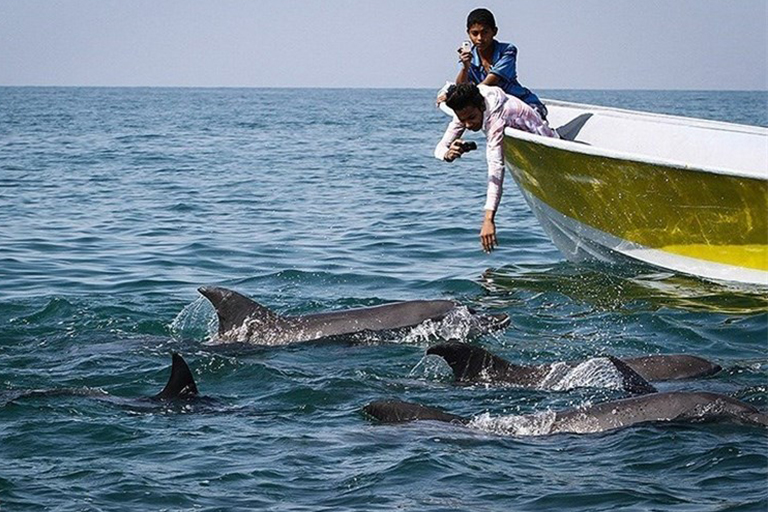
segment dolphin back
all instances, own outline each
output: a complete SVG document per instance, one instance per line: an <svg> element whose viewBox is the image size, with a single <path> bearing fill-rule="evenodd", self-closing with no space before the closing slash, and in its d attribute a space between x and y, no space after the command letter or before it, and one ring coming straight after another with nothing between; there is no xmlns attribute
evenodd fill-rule
<svg viewBox="0 0 768 512"><path fill-rule="evenodd" d="M218 332L220 337L235 329L240 328L248 321L252 321L257 324L273 324L278 320L279 316L270 310L247 297L229 289L217 287L202 287L197 290L209 300L216 310L219 325Z"/></svg>
<svg viewBox="0 0 768 512"><path fill-rule="evenodd" d="M706 377L719 372L722 368L718 365L700 357L686 354L674 354L670 355L656 355L626 358L622 360L648 381L661 381L686 379Z"/></svg>
<svg viewBox="0 0 768 512"><path fill-rule="evenodd" d="M468 422L467 418L445 412L439 409L414 403L399 401L376 401L367 405L363 408L363 412L368 416L383 423L401 423L419 420L432 420L453 423L457 423L464 424Z"/></svg>
<svg viewBox="0 0 768 512"><path fill-rule="evenodd" d="M557 418L553 427L553 433L585 433L606 431L649 422L686 422L721 421L754 424L768 427L768 416L749 404L726 395L706 392L671 391L673 392L653 393L621 400L605 402L586 407L557 413Z"/></svg>
<svg viewBox="0 0 768 512"><path fill-rule="evenodd" d="M164 389L153 398L160 400L169 400L190 398L194 397L198 394L198 390L192 374L187 364L180 354L174 353L172 356L172 364L171 375Z"/></svg>

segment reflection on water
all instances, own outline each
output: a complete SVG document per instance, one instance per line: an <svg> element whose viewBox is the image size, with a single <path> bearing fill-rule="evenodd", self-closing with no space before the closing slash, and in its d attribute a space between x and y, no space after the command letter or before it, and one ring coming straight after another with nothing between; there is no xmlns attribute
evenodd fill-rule
<svg viewBox="0 0 768 512"><path fill-rule="evenodd" d="M655 310L667 308L741 315L750 315L768 312L768 293L766 289L741 285L712 283L677 274L651 270L633 265L610 265L602 263L564 263L553 265L532 264L504 266L498 269L489 269L484 272L480 282L495 297L522 291L561 294L572 300L589 304L601 309L646 309Z"/></svg>

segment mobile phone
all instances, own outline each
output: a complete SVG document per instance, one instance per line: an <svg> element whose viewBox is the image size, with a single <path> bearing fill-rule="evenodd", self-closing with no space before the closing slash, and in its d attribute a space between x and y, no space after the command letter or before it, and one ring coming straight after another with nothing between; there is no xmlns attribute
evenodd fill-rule
<svg viewBox="0 0 768 512"><path fill-rule="evenodd" d="M461 44L461 52L470 52L471 50L471 43L468 41L463 41Z"/></svg>

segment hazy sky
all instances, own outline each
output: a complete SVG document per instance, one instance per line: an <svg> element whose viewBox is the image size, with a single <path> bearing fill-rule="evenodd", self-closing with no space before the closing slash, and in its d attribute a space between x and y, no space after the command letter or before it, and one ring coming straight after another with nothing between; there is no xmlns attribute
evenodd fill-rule
<svg viewBox="0 0 768 512"><path fill-rule="evenodd" d="M519 48L518 67L520 82L533 89L768 89L768 0L492 0L480 2L457 0L324 0L0 0L0 85L32 85L320 87L438 87L456 75L456 48L465 37L465 17L472 8L483 6L493 10L500 28L498 39L515 43Z"/></svg>

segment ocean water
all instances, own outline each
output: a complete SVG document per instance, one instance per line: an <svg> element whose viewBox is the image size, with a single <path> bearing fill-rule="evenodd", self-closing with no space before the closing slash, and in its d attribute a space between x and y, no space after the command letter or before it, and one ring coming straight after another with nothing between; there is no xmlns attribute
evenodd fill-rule
<svg viewBox="0 0 768 512"><path fill-rule="evenodd" d="M0 510L496 510L764 510L768 509L768 435L764 429L735 424L645 425L594 435L531 436L425 422L392 426L376 425L360 413L371 400L391 398L414 401L477 418L541 413L624 396L610 389L584 388L553 392L502 387L452 385L448 367L423 354L428 346L449 336L440 331L413 331L385 343L312 343L281 347L210 346L216 315L195 289L203 284L234 288L282 314L301 314L425 298L450 298L484 311L508 313L513 323L506 331L469 340L519 364L539 364L609 354L619 356L687 352L717 361L725 370L712 378L659 385L661 389L707 390L730 394L768 410L768 301L765 292L735 289L650 270L566 262L546 237L509 178L497 220L500 248L490 256L481 252L478 240L485 189L485 164L482 151L446 165L431 156L447 120L433 105L434 90L0 88ZM545 97L768 126L768 92L542 91ZM157 393L166 384L172 351L183 353L206 400L189 405L153 405L133 399Z"/></svg>

